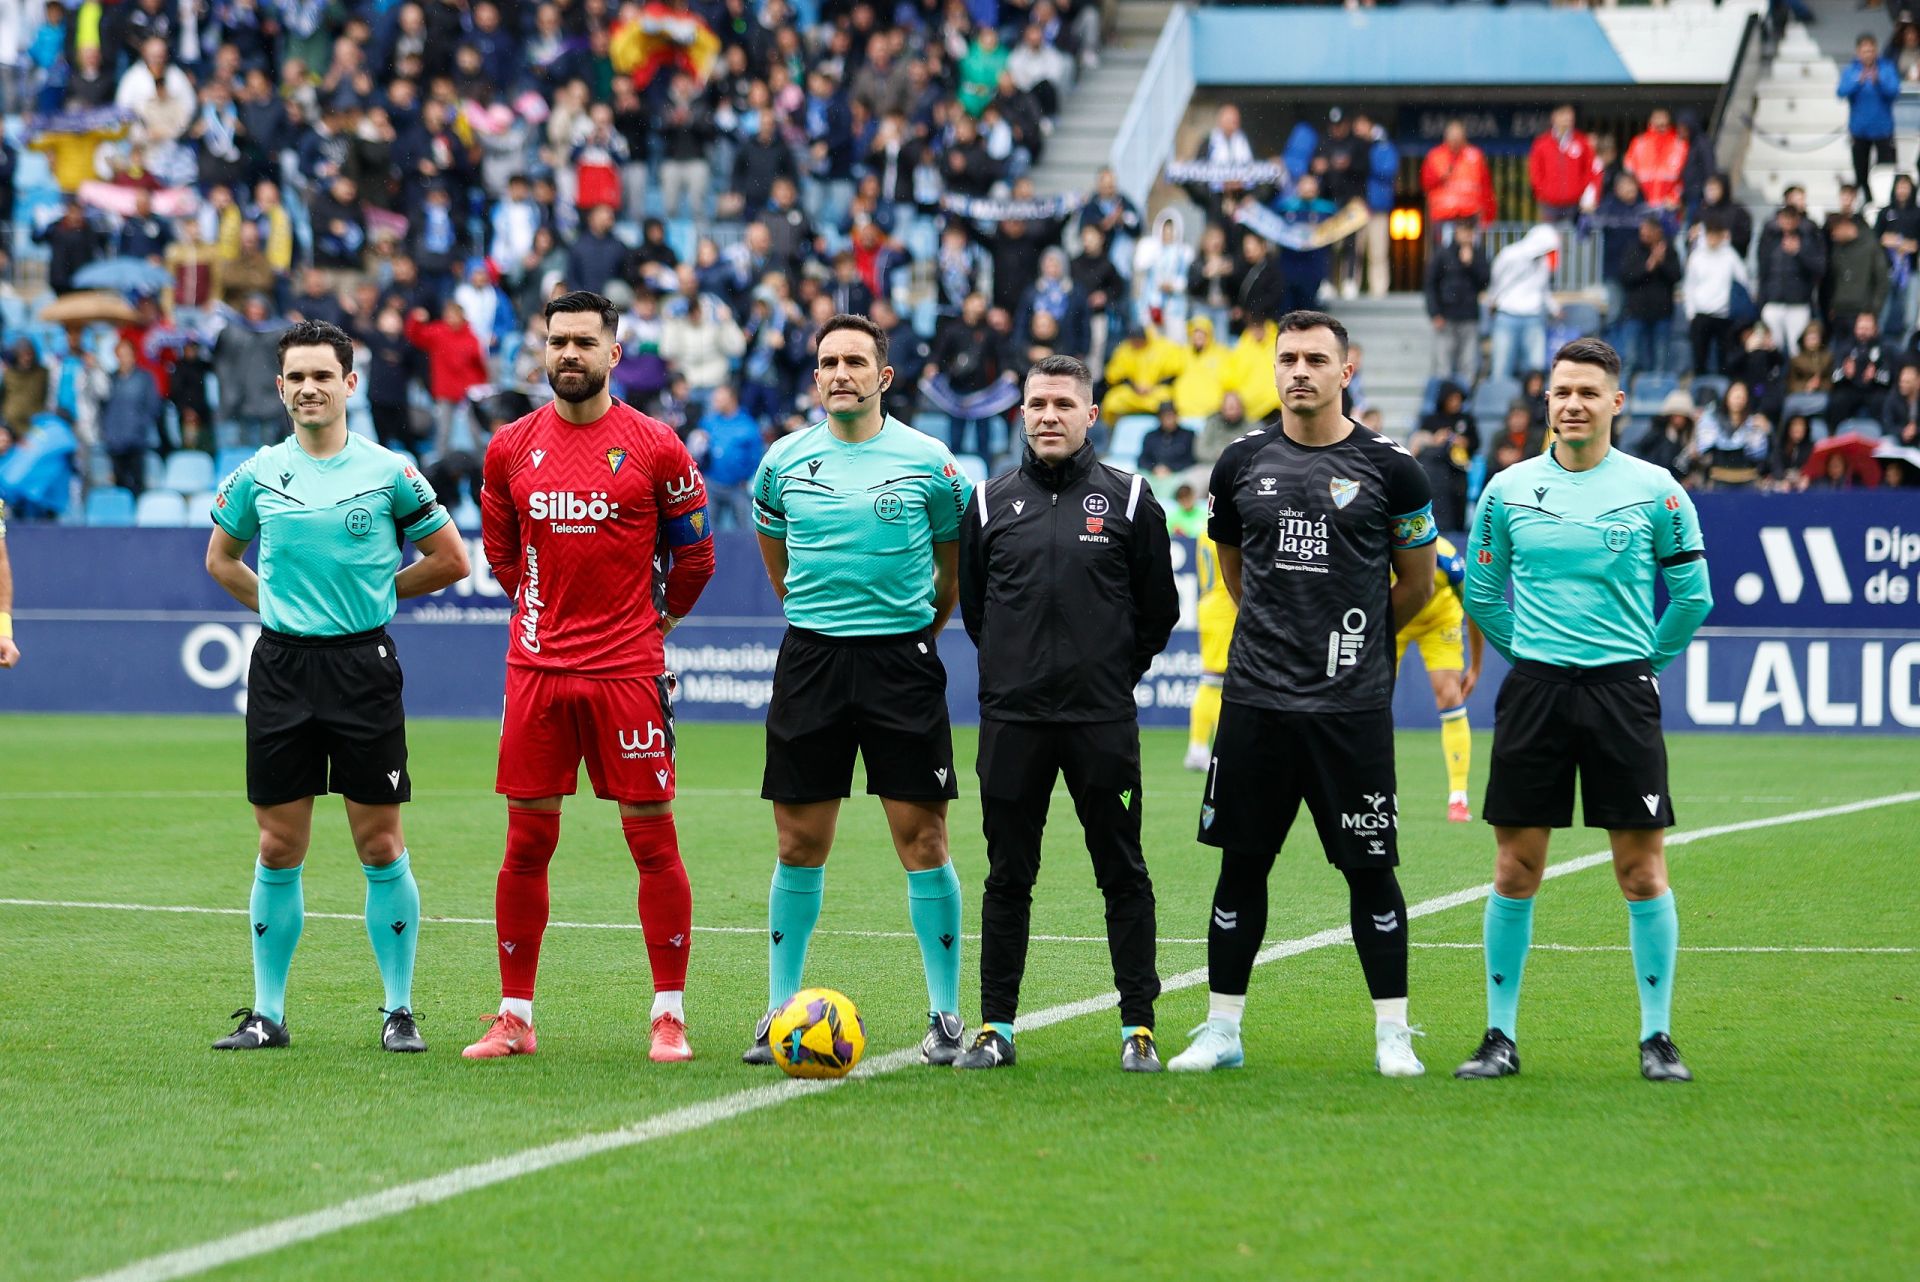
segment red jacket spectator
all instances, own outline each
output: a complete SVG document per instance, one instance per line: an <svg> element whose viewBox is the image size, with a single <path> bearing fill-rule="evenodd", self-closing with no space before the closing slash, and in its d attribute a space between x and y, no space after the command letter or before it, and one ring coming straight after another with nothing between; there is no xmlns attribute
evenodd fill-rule
<svg viewBox="0 0 1920 1282"><path fill-rule="evenodd" d="M470 389L490 381L490 371L478 336L466 322L457 305L448 304L446 321L429 321L424 308L418 309L409 317L404 331L406 339L427 356L430 394L436 401L463 402Z"/></svg>
<svg viewBox="0 0 1920 1282"><path fill-rule="evenodd" d="M1688 157L1689 143L1673 129L1670 114L1663 110L1655 110L1650 117L1648 129L1632 140L1624 156L1623 165L1640 183L1644 199L1653 206L1670 208L1679 205L1682 194L1682 177Z"/></svg>
<svg viewBox="0 0 1920 1282"><path fill-rule="evenodd" d="M1539 205L1561 209L1569 209L1589 204L1589 197L1597 201L1602 171L1589 135L1572 127L1572 109L1562 108L1555 112L1554 128L1535 137L1529 157L1529 176L1534 195Z"/></svg>
<svg viewBox="0 0 1920 1282"><path fill-rule="evenodd" d="M1421 180L1427 196L1429 219L1433 224L1468 218L1490 223L1496 216L1496 204L1489 165L1483 152L1467 142L1464 129L1458 122L1449 122L1443 142L1429 151L1422 165Z"/></svg>

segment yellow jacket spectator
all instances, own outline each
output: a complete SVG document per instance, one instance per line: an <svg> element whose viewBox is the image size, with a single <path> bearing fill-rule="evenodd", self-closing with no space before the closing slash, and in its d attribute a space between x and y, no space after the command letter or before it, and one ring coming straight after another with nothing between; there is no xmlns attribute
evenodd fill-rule
<svg viewBox="0 0 1920 1282"><path fill-rule="evenodd" d="M1238 370L1236 352L1215 341L1213 323L1205 318L1195 318L1188 325L1189 345L1185 354L1185 367L1173 382L1173 400L1181 419L1204 419L1218 412Z"/></svg>
<svg viewBox="0 0 1920 1282"><path fill-rule="evenodd" d="M1104 371L1109 387L1101 406L1103 415L1110 421L1128 415L1155 413L1161 403L1171 399L1173 382L1186 364L1183 349L1163 339L1146 326L1135 326L1110 357Z"/></svg>
<svg viewBox="0 0 1920 1282"><path fill-rule="evenodd" d="M1280 407L1280 397L1274 380L1273 359L1277 328L1270 319L1245 328L1234 350L1234 364L1236 375L1230 389L1239 392L1247 418L1257 425Z"/></svg>

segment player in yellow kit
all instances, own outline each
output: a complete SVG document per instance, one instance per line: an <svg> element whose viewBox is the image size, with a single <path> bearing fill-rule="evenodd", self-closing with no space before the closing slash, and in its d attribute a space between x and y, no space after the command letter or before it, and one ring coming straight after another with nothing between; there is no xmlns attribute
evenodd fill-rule
<svg viewBox="0 0 1920 1282"><path fill-rule="evenodd" d="M1471 821L1467 791L1471 754L1471 733L1465 704L1481 674L1484 642L1481 632L1464 613L1462 596L1465 571L1464 557L1446 538L1437 539L1436 583L1432 599L1396 637L1396 669L1410 645L1417 646L1430 679L1441 721L1441 738L1447 768L1449 792L1448 820L1463 823ZM1463 672L1462 660L1467 651L1471 654Z"/></svg>
<svg viewBox="0 0 1920 1282"><path fill-rule="evenodd" d="M1195 539L1197 583L1196 617L1203 670L1190 709L1190 739L1184 763L1190 771L1205 771L1209 766L1213 736L1221 714L1222 688L1238 609L1220 574L1215 543L1202 531Z"/></svg>

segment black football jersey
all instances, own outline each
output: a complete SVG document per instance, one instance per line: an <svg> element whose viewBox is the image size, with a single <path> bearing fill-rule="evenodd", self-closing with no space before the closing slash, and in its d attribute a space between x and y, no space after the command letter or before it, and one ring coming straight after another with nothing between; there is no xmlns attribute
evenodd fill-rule
<svg viewBox="0 0 1920 1282"><path fill-rule="evenodd" d="M1348 436L1329 446L1308 446L1293 440L1278 426L1254 430L1228 446L1214 466L1209 492L1209 533L1215 542L1242 550L1242 597L1223 693L1228 701L1282 711L1369 711L1390 706L1394 679L1394 638L1389 599L1392 551L1427 544L1436 538L1429 481L1403 446L1355 423Z"/></svg>

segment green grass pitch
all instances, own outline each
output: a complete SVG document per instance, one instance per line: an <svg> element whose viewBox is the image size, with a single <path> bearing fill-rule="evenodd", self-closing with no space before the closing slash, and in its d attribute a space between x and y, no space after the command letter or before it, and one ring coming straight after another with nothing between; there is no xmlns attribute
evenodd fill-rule
<svg viewBox="0 0 1920 1282"><path fill-rule="evenodd" d="M362 890L337 800L321 803L305 884L310 918L292 973L289 1052L217 1055L206 1049L252 992L241 916L51 906L54 901L238 910L246 904L254 839L235 719L0 717L0 1117L4 1279L88 1277L316 1212L322 1232L245 1259L208 1255L126 1277L339 1278L755 1277L1198 1278L1911 1278L1920 1245L1920 1007L1913 892L1920 800L1705 837L1671 854L1682 929L1675 1035L1699 1081L1660 1088L1639 1080L1624 905L1604 866L1549 881L1543 891L1519 1024L1524 1075L1502 1083L1451 1081L1484 1025L1477 899L1413 920L1412 1011L1428 1076L1395 1083L1372 1071L1370 1008L1350 946L1339 942L1278 958L1254 972L1245 1070L1202 1077L1121 1075L1116 1012L1105 1008L1022 1033L1017 1069L969 1076L912 1065L813 1090L736 1062L765 999L764 915L772 842L757 726L682 726L679 823L698 922L688 1007L695 1063L656 1067L644 1058L649 979L633 906L635 877L610 803L572 801L552 871L553 910L554 926L543 949L537 1057L475 1064L457 1056L498 1001L492 937L489 922L505 812L491 790L495 735L485 723L415 722L407 830L427 914L415 996L432 1052L408 1058L378 1052L380 989L360 919ZM871 1062L916 1042L926 1003L900 875L876 803L857 796L845 810L807 978L851 993L866 1017ZM1697 736L1672 741L1682 832L1911 793L1920 783L1912 741ZM1216 857L1193 840L1199 778L1179 769L1183 735L1147 734L1145 804L1165 977L1199 968ZM1024 1009L1040 1012L1109 991L1100 902L1063 792L1038 894ZM1490 830L1447 825L1437 736L1401 735L1402 877L1410 905L1480 886L1490 877ZM341 1205L568 1139L618 1132L666 1115L661 1134L342 1227ZM1295 941L1346 923L1344 884L1323 862L1304 815L1272 878L1269 942ZM953 808L952 839L973 930L986 866L971 795ZM1204 1014L1204 982L1163 997L1157 1027L1169 1055ZM1577 829L1556 838L1557 862L1601 849L1602 835ZM976 1020L977 951L969 938L962 1006Z"/></svg>

